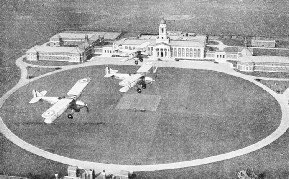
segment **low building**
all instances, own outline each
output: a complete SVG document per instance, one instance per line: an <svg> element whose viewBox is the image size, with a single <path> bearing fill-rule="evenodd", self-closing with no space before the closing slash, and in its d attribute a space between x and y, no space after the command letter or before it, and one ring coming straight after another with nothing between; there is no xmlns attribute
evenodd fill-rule
<svg viewBox="0 0 289 179"><path fill-rule="evenodd" d="M260 38L254 37L256 38L252 38L251 41L251 46L256 47L261 47L272 48L276 47L276 40L269 39L265 38Z"/></svg>
<svg viewBox="0 0 289 179"><path fill-rule="evenodd" d="M50 46L58 47L65 46L78 46L82 44L88 39L91 43L92 44L96 44L102 40L104 38L99 35L95 33L89 32L63 32L55 35L50 38L49 43Z"/></svg>
<svg viewBox="0 0 289 179"><path fill-rule="evenodd" d="M67 176L64 176L64 179L93 179L93 171L91 170L86 170L77 168L79 167L73 166L68 166L67 170L68 174Z"/></svg>
<svg viewBox="0 0 289 179"><path fill-rule="evenodd" d="M77 62L84 62L86 59L85 50L81 49L78 47L59 47L41 46L34 46L26 52L26 56L27 60L32 61L39 61L43 60L48 61L58 61Z"/></svg>
<svg viewBox="0 0 289 179"><path fill-rule="evenodd" d="M258 71L263 72L289 72L289 59L288 57L272 56L243 56L238 59L237 65L237 69L241 71L250 72Z"/></svg>
<svg viewBox="0 0 289 179"><path fill-rule="evenodd" d="M105 56L110 57L114 55L113 52L113 45L106 45L102 47L102 53L101 51L102 56Z"/></svg>
<svg viewBox="0 0 289 179"><path fill-rule="evenodd" d="M26 56L27 60L34 61L42 60L51 61L60 61L77 62L81 62L81 63L86 61L93 56L94 52L94 45L100 41L90 41L87 34L84 37L84 41L81 41L80 45L74 46L67 46L49 45L35 46L30 49L26 52Z"/></svg>
<svg viewBox="0 0 289 179"><path fill-rule="evenodd" d="M86 38L88 39L92 46L96 46L97 45L102 41L113 41L117 39L122 34L119 32L105 32L87 31L66 31L56 34L50 38L49 43L50 46L78 46L85 42Z"/></svg>
<svg viewBox="0 0 289 179"><path fill-rule="evenodd" d="M217 62L225 62L229 60L233 61L237 61L240 56L242 56L242 52L244 48L238 47L231 47L229 48L225 48L224 50L210 51L206 51L205 55L205 59L208 60L213 60ZM248 53L251 53L247 48Z"/></svg>
<svg viewBox="0 0 289 179"><path fill-rule="evenodd" d="M0 179L29 179L25 177L16 176L12 176L4 175L0 175Z"/></svg>

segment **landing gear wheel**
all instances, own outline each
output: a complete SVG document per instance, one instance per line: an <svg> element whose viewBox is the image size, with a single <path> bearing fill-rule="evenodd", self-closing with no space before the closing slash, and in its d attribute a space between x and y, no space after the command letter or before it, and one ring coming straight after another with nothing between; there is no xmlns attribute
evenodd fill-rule
<svg viewBox="0 0 289 179"><path fill-rule="evenodd" d="M143 62L143 59L139 59L140 62Z"/></svg>
<svg viewBox="0 0 289 179"><path fill-rule="evenodd" d="M138 65L138 61L135 61L135 64Z"/></svg>
<svg viewBox="0 0 289 179"><path fill-rule="evenodd" d="M143 84L142 87L142 89L146 89L146 84Z"/></svg>
<svg viewBox="0 0 289 179"><path fill-rule="evenodd" d="M139 88L137 88L137 92L140 93L141 93L141 89Z"/></svg>
<svg viewBox="0 0 289 179"><path fill-rule="evenodd" d="M68 116L66 116L70 119L73 119L73 115L72 114L68 114Z"/></svg>

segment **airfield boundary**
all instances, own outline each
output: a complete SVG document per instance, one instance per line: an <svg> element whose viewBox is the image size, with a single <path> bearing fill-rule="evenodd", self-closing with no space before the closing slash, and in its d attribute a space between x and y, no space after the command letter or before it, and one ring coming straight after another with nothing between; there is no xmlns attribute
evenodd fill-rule
<svg viewBox="0 0 289 179"><path fill-rule="evenodd" d="M286 132L289 126L288 98L284 95L277 94L266 86L259 83L255 80L255 77L238 73L233 70L226 64L217 64L202 62L172 62L169 63L165 62L158 62L157 66L169 67L201 69L211 70L224 73L242 78L253 83L266 91L276 99L280 105L282 112L282 118L279 127L270 135L256 143L240 149L226 153L205 158L193 160L174 163L151 165L127 165L109 164L84 161L73 159L48 152L34 146L22 140L17 136L6 126L1 117L0 118L0 130L6 138L23 149L24 149L36 155L55 161L70 165L78 166L81 168L92 168L102 170L105 168L107 172L130 171L151 171L171 169L176 169L201 165L207 164L230 159L247 154L262 148L270 144L276 140ZM62 71L69 70L75 68L107 64L124 64L119 62L119 59L113 59L109 60L106 58L102 58L83 64L72 66L67 66L63 69L40 76L30 80L26 79L27 75L26 64L22 62L22 57L16 61L17 66L21 69L21 79L17 85L0 98L0 108L7 98L18 89L27 84L40 78ZM135 65L132 63L126 63L129 65Z"/></svg>

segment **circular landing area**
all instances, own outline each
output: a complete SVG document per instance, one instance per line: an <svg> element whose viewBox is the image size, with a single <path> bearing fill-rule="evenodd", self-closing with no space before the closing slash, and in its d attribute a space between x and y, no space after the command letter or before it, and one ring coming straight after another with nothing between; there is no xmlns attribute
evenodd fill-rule
<svg viewBox="0 0 289 179"><path fill-rule="evenodd" d="M119 92L119 80L104 77L104 66L94 66L90 67L79 68L54 74L35 81L21 88L9 97L1 109L1 117L11 131L27 142L50 152L76 159L104 163L133 165L158 164L193 160L225 153L242 148L255 143L271 134L280 125L281 111L278 102L268 93L252 83L226 74L211 71L173 68L158 68L156 82L152 85L148 85L146 90L139 94L133 89L124 94ZM91 81L83 92L79 99L88 104L90 112L82 111L74 114L74 119L68 119L66 112L50 125L46 124L41 116L51 105L45 102L41 102L34 104L28 104L32 97L32 89L37 89L38 91L47 90L46 96L64 96L78 80L85 77L90 77ZM120 101L124 101L126 95L137 95L141 98L151 95L157 96L159 100L156 111L144 111L119 108ZM120 73L133 73L140 67L134 66L109 66L114 69L118 69Z"/></svg>

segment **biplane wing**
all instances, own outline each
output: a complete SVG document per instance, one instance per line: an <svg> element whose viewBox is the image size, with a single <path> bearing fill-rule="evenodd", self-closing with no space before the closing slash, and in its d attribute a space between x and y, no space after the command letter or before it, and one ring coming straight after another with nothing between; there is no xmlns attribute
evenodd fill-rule
<svg viewBox="0 0 289 179"><path fill-rule="evenodd" d="M65 98L61 99L47 110L42 114L42 117L45 119L44 122L49 124L51 123L64 112L69 108L70 104L74 99L70 98Z"/></svg>
<svg viewBox="0 0 289 179"><path fill-rule="evenodd" d="M84 89L90 81L90 78L85 78L78 80L76 83L70 90L67 94L69 97L74 97L76 99L78 98Z"/></svg>

